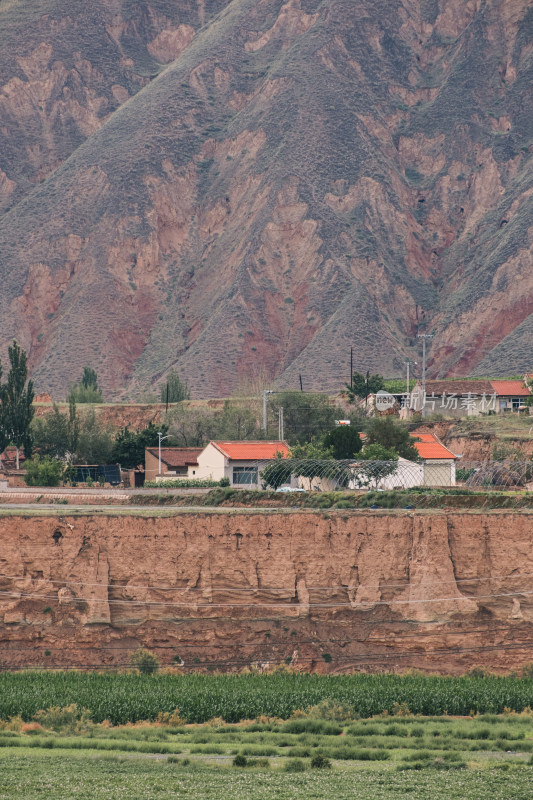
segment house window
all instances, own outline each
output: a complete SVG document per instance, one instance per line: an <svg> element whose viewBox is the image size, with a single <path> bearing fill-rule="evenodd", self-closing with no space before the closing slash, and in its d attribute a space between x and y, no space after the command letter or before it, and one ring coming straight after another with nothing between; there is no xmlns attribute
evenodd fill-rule
<svg viewBox="0 0 533 800"><path fill-rule="evenodd" d="M233 485L250 485L258 483L258 467L233 467Z"/></svg>

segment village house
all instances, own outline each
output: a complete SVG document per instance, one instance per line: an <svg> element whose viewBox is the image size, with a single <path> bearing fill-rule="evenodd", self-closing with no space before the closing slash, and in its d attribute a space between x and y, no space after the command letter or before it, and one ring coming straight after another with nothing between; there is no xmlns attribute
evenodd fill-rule
<svg viewBox="0 0 533 800"><path fill-rule="evenodd" d="M411 437L419 439L413 443L420 457L420 462L414 462L403 458L399 458L397 470L379 481L378 488L385 489L401 489L412 488L416 486L437 487L450 487L456 485L456 462L459 457L453 453L433 433L412 433Z"/></svg>
<svg viewBox="0 0 533 800"><path fill-rule="evenodd" d="M198 456L198 477L202 479L219 480L226 477L232 486L243 486L260 487L260 471L279 454L286 457L290 454L289 448L284 441L241 441L233 442L211 441Z"/></svg>
<svg viewBox="0 0 533 800"><path fill-rule="evenodd" d="M527 398L532 396L523 380L455 379L457 380L427 380L424 394L421 381L417 382L410 396L409 405L411 411L420 412L425 416L437 413L453 417L476 416L482 413L518 412L525 408Z"/></svg>
<svg viewBox="0 0 533 800"><path fill-rule="evenodd" d="M25 457L23 451L19 453L19 468L17 471L16 462L16 448L13 446L8 446L0 455L0 483L3 488L7 488L7 486L20 488L26 486L24 479L26 472L24 466Z"/></svg>
<svg viewBox="0 0 533 800"><path fill-rule="evenodd" d="M196 472L198 468L198 457L204 448L161 447L161 473L159 473L159 448L155 446L145 449L145 481L180 479L178 478L198 478Z"/></svg>
<svg viewBox="0 0 533 800"><path fill-rule="evenodd" d="M260 487L260 471L279 453L286 457L290 450L284 441L240 441L232 442L212 441L204 448L191 448L165 447L161 448L161 474L159 474L159 450L157 446L145 449L145 473L147 481L154 480L161 482L174 479L192 479L218 481L226 477L232 486L245 486Z"/></svg>

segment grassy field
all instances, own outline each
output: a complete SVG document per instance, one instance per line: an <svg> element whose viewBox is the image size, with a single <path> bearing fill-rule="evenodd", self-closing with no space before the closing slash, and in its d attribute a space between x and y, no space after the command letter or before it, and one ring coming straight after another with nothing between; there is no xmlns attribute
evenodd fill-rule
<svg viewBox="0 0 533 800"><path fill-rule="evenodd" d="M528 441L533 439L533 418L527 414L513 414L482 415L462 419L454 423L448 435L457 437L462 436L469 436L479 434L489 434L503 440L519 440Z"/></svg>
<svg viewBox="0 0 533 800"><path fill-rule="evenodd" d="M533 714L484 715L460 719L449 717L381 716L363 720L351 719L345 708L324 704L287 721L262 719L238 725L226 725L219 719L205 725L186 725L176 717L157 724L116 727L92 724L79 709L49 711L39 716L39 722L26 725L15 719L0 727L0 800L23 797L27 800L38 798L95 800L173 798L180 795L203 799L297 800L301 798L377 800L381 798L445 798L449 800L524 800L531 796L533 733Z"/></svg>
<svg viewBox="0 0 533 800"><path fill-rule="evenodd" d="M65 673L3 673L0 677L0 800L48 798L52 800L162 800L184 795L199 800L376 800L396 798L459 800L525 800L530 797L533 773L533 679L485 675L445 678L416 675L357 675L330 677L282 672L268 675L201 676Z"/></svg>

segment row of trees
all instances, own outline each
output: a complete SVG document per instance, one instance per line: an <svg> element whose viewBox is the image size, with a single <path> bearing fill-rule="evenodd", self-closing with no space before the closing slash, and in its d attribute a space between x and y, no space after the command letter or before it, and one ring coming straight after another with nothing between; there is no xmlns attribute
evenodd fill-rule
<svg viewBox="0 0 533 800"><path fill-rule="evenodd" d="M335 481L339 486L346 485L349 480L354 480L361 486L369 486L393 473L400 457L414 462L419 461L419 455L409 431L390 416L373 418L368 425L364 446L357 429L350 426L340 426L329 431L321 437L304 444L291 447L291 457L285 460L280 453L278 458L262 471L261 477L264 484L275 489L289 481L292 475L309 479L309 487L314 478L328 478ZM345 469L337 463L341 461L349 462L355 459L358 465L357 469L347 464Z"/></svg>
<svg viewBox="0 0 533 800"><path fill-rule="evenodd" d="M14 340L12 345L8 349L10 367L5 384L0 383L0 455L9 444L16 446L16 468L20 467L20 451L22 447L26 456L32 455L32 444L31 423L34 412L33 404L34 390L32 380L28 381L27 355ZM3 373L2 366L0 361L0 381Z"/></svg>

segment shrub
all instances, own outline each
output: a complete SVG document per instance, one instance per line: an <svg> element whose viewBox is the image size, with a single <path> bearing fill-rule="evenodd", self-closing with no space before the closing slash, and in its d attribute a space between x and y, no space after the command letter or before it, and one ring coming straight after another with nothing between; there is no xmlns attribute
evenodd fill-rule
<svg viewBox="0 0 533 800"><path fill-rule="evenodd" d="M74 703L65 707L54 706L50 707L45 710L39 710L33 717L34 721L46 729L57 731L80 732L88 729L92 723L90 711Z"/></svg>
<svg viewBox="0 0 533 800"><path fill-rule="evenodd" d="M319 753L316 753L311 760L311 767L315 769L327 769L331 768L331 764L330 759Z"/></svg>
<svg viewBox="0 0 533 800"><path fill-rule="evenodd" d="M222 485L226 486L229 485L229 481L226 477L218 481L206 479L191 479L185 478L183 479L170 479L157 482L158 481L145 481L144 486L148 488L211 488L218 487ZM228 482L223 484L220 482L224 480Z"/></svg>
<svg viewBox="0 0 533 800"><path fill-rule="evenodd" d="M234 758L232 763L234 767L242 768L247 766L248 765L248 761L246 757L245 756L241 754L237 754Z"/></svg>
<svg viewBox="0 0 533 800"><path fill-rule="evenodd" d="M302 772L306 770L305 764L302 760L298 758L293 758L295 759L290 759L285 763L284 767L284 771L289 773Z"/></svg>
<svg viewBox="0 0 533 800"><path fill-rule="evenodd" d="M159 712L156 718L156 721L161 724L167 725L171 727L181 727L186 724L186 720L180 717L180 713L178 708L171 712Z"/></svg>
<svg viewBox="0 0 533 800"><path fill-rule="evenodd" d="M49 487L59 486L60 481L63 474L63 465L60 460L46 456L42 458L36 453L31 459L27 459L25 463L26 474L24 479L27 486L51 486Z"/></svg>
<svg viewBox="0 0 533 800"><path fill-rule="evenodd" d="M153 674L157 672L159 667L159 661L156 655L145 649L141 648L131 654L130 661L131 667L138 670L141 674Z"/></svg>

